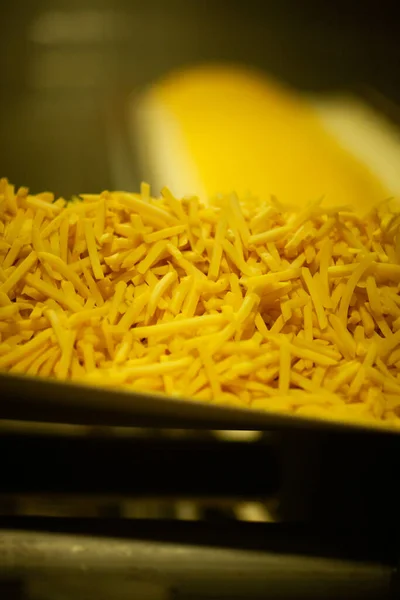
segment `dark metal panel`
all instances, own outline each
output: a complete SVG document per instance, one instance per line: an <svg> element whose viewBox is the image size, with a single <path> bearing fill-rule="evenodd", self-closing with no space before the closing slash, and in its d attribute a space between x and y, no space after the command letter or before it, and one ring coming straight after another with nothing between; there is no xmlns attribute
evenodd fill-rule
<svg viewBox="0 0 400 600"><path fill-rule="evenodd" d="M267 531L258 529L253 531L259 547L245 548L237 536L235 544L226 545L220 536L220 544L207 544L207 535L203 536L203 543L198 543L199 536L193 536L193 527L189 526L190 541L185 541L182 536L172 534L168 540L143 535L137 525L126 525L134 536L121 538L86 535L46 533L39 530L2 530L0 538L0 578L21 578L32 590L39 581L59 590L65 582L70 591L74 586L93 591L97 582L114 583L114 594L118 594L119 586L127 584L153 584L157 588L152 592L175 598L270 598L278 599L305 598L378 598L383 599L392 597L392 567L381 562L374 562L293 552L289 544L286 551L268 550L268 541L263 543L260 534L268 540ZM136 526L140 536L133 534ZM235 535L227 535L230 542ZM215 532L223 536L224 531Z"/></svg>
<svg viewBox="0 0 400 600"><path fill-rule="evenodd" d="M95 425L178 428L262 430L297 429L328 431L358 431L366 434L379 433L371 426L313 420L245 409L239 409L181 399L167 398L160 395L144 394L60 382L49 379L16 376L0 373L1 400L0 405L0 418L7 419ZM381 430L382 435L399 438L397 431Z"/></svg>
<svg viewBox="0 0 400 600"><path fill-rule="evenodd" d="M162 497L196 497L263 498L277 492L279 475L276 458L270 445L234 442L183 440L93 437L65 437L3 434L0 438L0 456L8 456L3 465L0 481L0 494L33 494L42 493L124 495Z"/></svg>

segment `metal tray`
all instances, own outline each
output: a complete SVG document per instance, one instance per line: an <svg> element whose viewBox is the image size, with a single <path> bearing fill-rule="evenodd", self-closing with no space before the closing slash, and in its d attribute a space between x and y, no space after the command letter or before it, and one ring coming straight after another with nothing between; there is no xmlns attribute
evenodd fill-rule
<svg viewBox="0 0 400 600"><path fill-rule="evenodd" d="M127 105L132 93L172 69L207 60L226 60L259 67L306 91L350 89L357 82L363 87L357 91L395 122L400 123L398 111L399 89L394 79L399 53L394 20L388 11L373 29L375 61L365 60L365 52L372 35L368 20L361 19L357 11L343 19L336 10L321 13L315 0L302 3L264 3L262 12L252 3L251 11L240 2L216 3L213 12L178 0L170 5L154 0L146 4L119 0L111 4L114 12L98 9L99 39L76 38L76 24L82 16L92 3L83 0L78 11L62 2L44 2L37 6L27 2L23 12L7 7L8 29L0 43L3 72L0 122L4 140L0 155L5 174L18 184L30 184L36 192L46 187L66 195L87 189L136 187L143 175L128 134ZM150 395L120 392L0 374L0 418L74 424L216 429L293 430L372 432L375 428L296 418L270 413L236 409ZM375 4L368 0L363 12L375 19ZM101 20L106 19L108 36L102 36ZM372 93L371 88L382 90L383 98ZM63 15L67 25L59 30ZM241 32L241 44L237 43L237 30ZM158 39L158 44L147 44L149 39ZM6 52L9 44L15 49L14 53ZM65 169L65 156L69 157L69 168ZM391 97L394 104L387 104L385 97ZM140 54L146 46L146 61ZM3 66L3 56L12 57Z"/></svg>
<svg viewBox="0 0 400 600"><path fill-rule="evenodd" d="M319 431L351 431L366 432L383 431L388 435L397 435L396 431L383 429L373 425L358 424L308 419L270 412L264 412L248 409L233 408L183 399L164 397L159 395L112 390L72 383L0 373L0 419L93 425L176 428L257 430L262 431L300 428Z"/></svg>

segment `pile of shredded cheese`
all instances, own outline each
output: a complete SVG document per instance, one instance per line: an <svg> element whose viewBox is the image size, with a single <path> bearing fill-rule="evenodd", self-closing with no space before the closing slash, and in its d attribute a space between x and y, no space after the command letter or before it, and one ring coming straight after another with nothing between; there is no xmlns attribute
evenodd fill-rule
<svg viewBox="0 0 400 600"><path fill-rule="evenodd" d="M274 199L267 202L248 197L240 202L235 195L220 196L204 207L195 196L177 200L167 188L159 199L151 198L149 186L143 183L140 194L118 192L79 196L69 203L48 193L31 196L26 188L16 189L4 178L0 183L0 369L12 373L45 376L139 391L160 392L170 396L313 417L400 425L400 213L393 200L385 202L362 219L346 207L324 209L318 201L303 209L282 206Z"/></svg>

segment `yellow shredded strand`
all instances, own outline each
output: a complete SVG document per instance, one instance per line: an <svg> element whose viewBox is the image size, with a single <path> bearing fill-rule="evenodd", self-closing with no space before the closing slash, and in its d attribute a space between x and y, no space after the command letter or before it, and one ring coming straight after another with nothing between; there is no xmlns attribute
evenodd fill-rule
<svg viewBox="0 0 400 600"><path fill-rule="evenodd" d="M86 240L89 256L91 262L93 273L96 279L104 279L104 274L102 270L96 246L96 241L94 232L92 224L88 221L85 221L84 226Z"/></svg>

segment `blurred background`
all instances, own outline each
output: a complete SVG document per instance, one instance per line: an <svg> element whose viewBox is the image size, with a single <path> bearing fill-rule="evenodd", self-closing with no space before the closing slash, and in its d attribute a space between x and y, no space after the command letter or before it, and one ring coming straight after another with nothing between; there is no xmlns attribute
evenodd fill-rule
<svg viewBox="0 0 400 600"><path fill-rule="evenodd" d="M135 159L139 140L126 136L127 97L174 69L209 61L227 61L258 67L301 90L329 92L355 90L380 106L393 119L397 118L396 103L400 101L400 49L395 1L388 0L355 2L314 0L214 0L210 2L179 0L49 0L33 1L3 2L0 8L2 31L0 38L0 157L1 173L19 185L29 185L34 192L49 188L64 196L86 190L94 191L122 186L136 187L145 175Z"/></svg>

